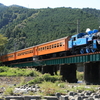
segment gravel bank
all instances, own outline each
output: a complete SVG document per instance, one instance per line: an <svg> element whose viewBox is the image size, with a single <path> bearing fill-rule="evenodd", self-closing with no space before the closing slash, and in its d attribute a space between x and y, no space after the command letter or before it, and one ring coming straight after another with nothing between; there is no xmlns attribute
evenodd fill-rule
<svg viewBox="0 0 100 100"><path fill-rule="evenodd" d="M63 95L59 93L55 93L54 96L44 96L45 100L100 100L100 90L99 86L96 92L86 91L84 90L80 91L82 90L77 90L77 92L69 91L69 93L67 89L65 90L66 92L66 94L63 94ZM2 94L5 89L5 85L8 86L12 86L13 84L13 86L18 84L22 82L27 82L33 79L33 77L0 77L0 87L1 85L0 90L1 96L2 98ZM40 87L36 84L31 86L27 85L21 86L20 87L16 87L13 92L16 94L26 94L26 96L29 91L33 92L37 92L41 90L39 89L42 87ZM75 87L79 86L80 85L76 85ZM71 87L72 87L72 85L68 85ZM89 88L89 85L86 87ZM33 99L36 100L38 99ZM41 97L40 95L39 97ZM40 100L42 100L41 98ZM73 87L74 89L74 86ZM23 98L23 95L22 96ZM6 99L6 96L5 97ZM14 96L13 97L14 99Z"/></svg>

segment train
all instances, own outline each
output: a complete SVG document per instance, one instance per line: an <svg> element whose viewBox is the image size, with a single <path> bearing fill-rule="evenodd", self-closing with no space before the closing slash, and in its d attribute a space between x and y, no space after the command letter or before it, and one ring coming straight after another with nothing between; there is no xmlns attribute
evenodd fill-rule
<svg viewBox="0 0 100 100"><path fill-rule="evenodd" d="M100 50L100 31L98 29L90 30L88 27L86 31L87 32L81 33L80 33L70 36L68 36L58 39L44 43L38 45L23 49L7 54L0 56L0 60L3 64L8 65L10 64L23 62L39 60L48 59L58 57L68 56L72 55L88 53L92 52L92 53Z"/></svg>

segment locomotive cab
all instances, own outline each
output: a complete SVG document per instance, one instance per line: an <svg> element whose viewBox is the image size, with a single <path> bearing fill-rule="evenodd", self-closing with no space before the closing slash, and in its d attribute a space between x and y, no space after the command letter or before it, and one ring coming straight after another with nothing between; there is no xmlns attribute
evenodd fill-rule
<svg viewBox="0 0 100 100"><path fill-rule="evenodd" d="M84 33L78 33L80 34L73 35L68 42L68 47L70 48L74 48L72 47L83 45L87 43L87 38L81 38L86 34Z"/></svg>
<svg viewBox="0 0 100 100"><path fill-rule="evenodd" d="M74 36L71 36L70 40L68 42L68 48L72 48L73 46L73 42L77 40L77 35L72 35Z"/></svg>

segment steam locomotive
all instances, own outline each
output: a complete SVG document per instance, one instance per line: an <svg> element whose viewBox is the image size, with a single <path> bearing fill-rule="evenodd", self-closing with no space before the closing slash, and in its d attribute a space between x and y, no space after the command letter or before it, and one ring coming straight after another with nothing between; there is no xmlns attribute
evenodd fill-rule
<svg viewBox="0 0 100 100"><path fill-rule="evenodd" d="M72 54L78 54L78 53L82 54L86 53L95 52L99 50L100 46L100 33L97 29L91 30L88 28L86 31L86 33L81 33L71 36L70 40L68 42L68 47L71 51Z"/></svg>

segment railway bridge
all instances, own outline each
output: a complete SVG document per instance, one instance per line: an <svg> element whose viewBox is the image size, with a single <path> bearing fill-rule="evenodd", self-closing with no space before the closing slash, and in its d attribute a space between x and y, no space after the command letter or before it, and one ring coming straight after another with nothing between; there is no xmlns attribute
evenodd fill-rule
<svg viewBox="0 0 100 100"><path fill-rule="evenodd" d="M33 61L20 63L16 63L9 66L16 67L27 67L27 66L36 68L38 70L43 72L41 73L50 73L51 75L56 74L57 70L61 69L60 70L60 74L63 76L63 80L67 80L67 81L72 83L73 82L77 82L76 74L77 66L78 64L83 65L84 76L84 80L88 85L88 83L91 84L100 84L100 52L94 52L96 53L80 54L63 57L54 58L41 60L37 60L34 58L33 57Z"/></svg>

